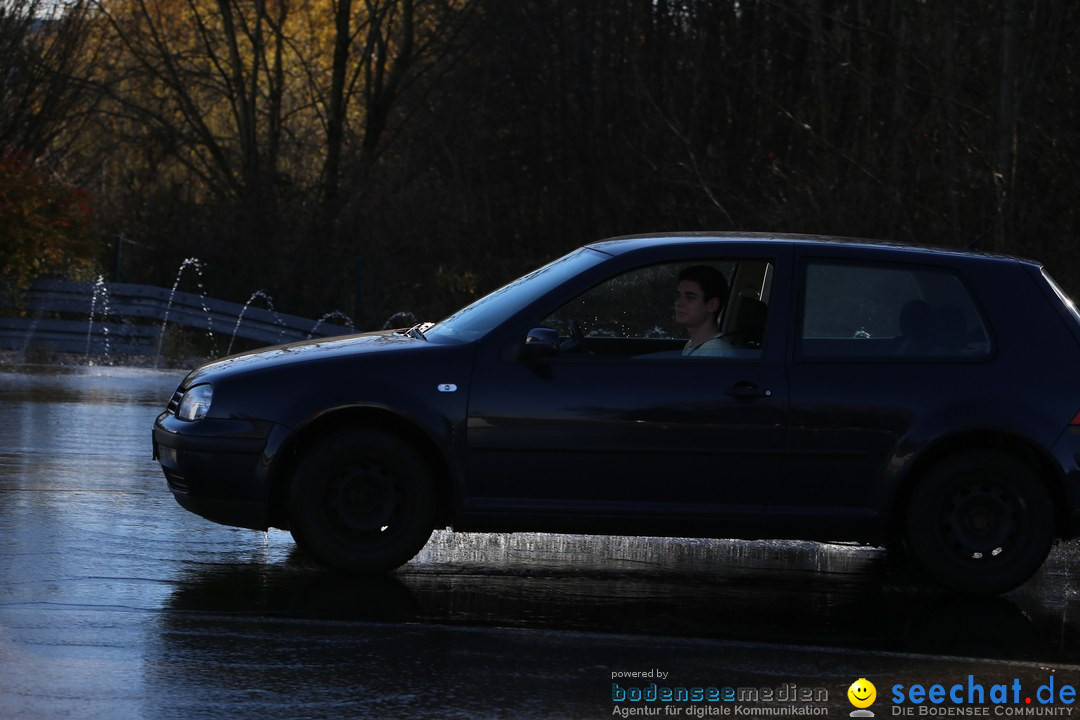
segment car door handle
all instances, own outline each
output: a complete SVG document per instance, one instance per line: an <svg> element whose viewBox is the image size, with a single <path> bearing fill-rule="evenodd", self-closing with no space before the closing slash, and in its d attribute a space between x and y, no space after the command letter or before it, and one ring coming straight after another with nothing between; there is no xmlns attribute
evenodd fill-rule
<svg viewBox="0 0 1080 720"><path fill-rule="evenodd" d="M766 389L755 383L746 381L742 381L736 383L727 389L726 394L731 397L739 399L752 399L772 396L771 390Z"/></svg>

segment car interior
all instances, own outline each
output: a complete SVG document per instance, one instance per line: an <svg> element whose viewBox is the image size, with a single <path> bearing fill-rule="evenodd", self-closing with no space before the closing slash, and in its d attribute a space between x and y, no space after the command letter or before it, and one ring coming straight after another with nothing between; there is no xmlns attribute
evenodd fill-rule
<svg viewBox="0 0 1080 720"><path fill-rule="evenodd" d="M685 329L674 323L673 296L679 271L685 266L702 262L695 261L648 266L625 273L596 286L545 318L541 325L557 330L562 341L562 354L569 356L614 356L653 359L679 357L687 339ZM729 293L718 321L719 334L736 348L729 356L707 358L687 358L695 361L704 359L717 360L761 357L774 267L771 261L739 259L707 262L722 272L729 284Z"/></svg>
<svg viewBox="0 0 1080 720"><path fill-rule="evenodd" d="M988 355L991 346L985 322L963 283L952 273L904 267L811 263L807 268L801 313L801 329L796 355L805 358L861 359L866 358L968 358Z"/></svg>

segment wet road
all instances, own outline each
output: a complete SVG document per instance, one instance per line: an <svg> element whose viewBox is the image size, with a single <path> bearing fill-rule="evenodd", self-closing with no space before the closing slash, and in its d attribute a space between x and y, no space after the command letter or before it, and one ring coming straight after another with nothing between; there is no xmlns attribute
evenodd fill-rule
<svg viewBox="0 0 1080 720"><path fill-rule="evenodd" d="M349 580L329 575L295 552L287 532L261 533L213 525L176 506L150 453L150 423L180 379L178 375L113 367L46 374L0 373L0 718L165 717L593 718L632 708L674 718L743 706L767 716L779 703L615 702L612 692L657 685L828 691L809 705L834 718L854 710L844 693L861 676L878 685L877 716L896 715L893 686L963 683L1019 687L1018 708L1053 676L1057 687L1080 684L1080 605L1077 591L1078 543L1059 546L1037 578L1001 599L973 600L923 588L889 567L878 549L783 542L705 541L440 533L406 569L377 580Z"/></svg>

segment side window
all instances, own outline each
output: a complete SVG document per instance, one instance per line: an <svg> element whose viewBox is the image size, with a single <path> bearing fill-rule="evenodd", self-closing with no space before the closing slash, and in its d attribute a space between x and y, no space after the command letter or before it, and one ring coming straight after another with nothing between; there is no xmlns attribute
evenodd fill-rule
<svg viewBox="0 0 1080 720"><path fill-rule="evenodd" d="M960 277L952 271L899 265L811 262L806 267L798 352L804 357L866 358L980 357L990 353L989 334L977 307Z"/></svg>
<svg viewBox="0 0 1080 720"><path fill-rule="evenodd" d="M675 287L679 267L671 265L657 265L634 270L615 277L593 288L564 306L544 320L543 324L558 330L561 336L571 336L575 327L586 337L599 338L646 338L669 339L681 335L670 312L672 294Z"/></svg>
<svg viewBox="0 0 1080 720"><path fill-rule="evenodd" d="M563 340L564 353L575 352L589 356L680 357L688 338L688 329L677 320L675 312L676 291L680 283L680 273L692 266L705 265L719 272L726 287L714 334L722 339L726 357L760 357L773 270L773 263L763 260L713 259L651 265L615 276L584 293L541 320L540 325L556 329Z"/></svg>

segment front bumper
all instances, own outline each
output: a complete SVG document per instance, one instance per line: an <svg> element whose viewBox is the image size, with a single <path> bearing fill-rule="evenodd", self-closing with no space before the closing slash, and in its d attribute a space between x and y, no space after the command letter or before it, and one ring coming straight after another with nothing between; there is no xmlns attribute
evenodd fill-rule
<svg viewBox="0 0 1080 720"><path fill-rule="evenodd" d="M282 426L266 421L205 418L196 422L181 421L168 411L156 418L153 429L153 453L163 470L170 490L179 504L187 510L220 524L262 530L269 528L270 490L270 473L276 453L288 431Z"/></svg>

